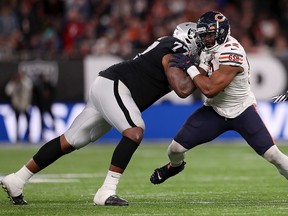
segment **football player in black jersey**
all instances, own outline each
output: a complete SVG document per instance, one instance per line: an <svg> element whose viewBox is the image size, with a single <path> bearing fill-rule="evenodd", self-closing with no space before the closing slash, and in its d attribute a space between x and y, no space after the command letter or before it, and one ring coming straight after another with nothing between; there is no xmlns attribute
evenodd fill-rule
<svg viewBox="0 0 288 216"><path fill-rule="evenodd" d="M62 135L44 144L32 158L21 168L16 172L6 176L1 182L3 189L7 192L12 203L18 205L24 205L28 203L23 199L23 192L24 186L32 176L51 164L62 156L96 141L114 127L122 134L122 138L115 149L111 160L111 164L104 182L95 195L94 200L94 205L101 205L124 206L128 205L128 201L116 195L116 191L117 185L122 174L126 168L133 154L141 143L145 129L145 125L140 112L142 112L163 96L173 90L182 98L189 96L195 88L190 77L179 68L169 66L168 61L173 58L172 54L179 53L197 55L198 49L195 33L196 31L196 23L186 22L177 26L172 36L166 36L158 39L142 53L138 55L133 59L112 66L105 70L100 72L91 87L87 104L84 109L76 118L69 129Z"/></svg>

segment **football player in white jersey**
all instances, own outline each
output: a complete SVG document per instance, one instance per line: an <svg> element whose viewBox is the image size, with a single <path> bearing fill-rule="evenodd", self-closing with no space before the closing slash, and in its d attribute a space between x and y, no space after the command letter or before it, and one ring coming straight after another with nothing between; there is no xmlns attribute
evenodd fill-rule
<svg viewBox="0 0 288 216"><path fill-rule="evenodd" d="M7 175L1 182L3 189L7 192L9 197L13 204L18 205L26 205L27 203L23 198L23 192L24 186L32 176L53 163L62 156L75 150L80 149L88 144L97 140L109 131L113 127L121 133L122 137L113 153L110 166L103 184L96 193L93 200L95 205L128 206L128 201L116 195L116 189L122 174L128 165L131 158L141 142L145 131L145 124L142 118L141 113L164 95L174 90L179 97L187 97L192 93L195 87L189 76L184 73L181 69L174 67L170 67L168 63L174 53L181 53L185 54L191 52L197 55L198 51L197 40L195 36L196 30L196 23L186 22L178 25L175 30L173 36L165 36L158 39L142 53L138 55L133 59L113 65L105 70L100 72L91 87L87 104L84 109L73 122L70 128L62 135L44 144L34 156L21 168L17 172Z"/></svg>
<svg viewBox="0 0 288 216"><path fill-rule="evenodd" d="M233 130L239 133L254 150L258 154L274 165L285 178L288 179L288 157L281 152L275 144L273 139L256 110L256 101L253 93L251 92L249 78L250 69L245 51L239 42L230 35L230 26L228 20L222 13L215 11L209 11L201 16L197 23L197 33L204 47L200 56L200 64L198 68L193 64L194 60L188 56L182 55L174 55L176 59L170 60L170 66L180 67L187 72L197 87L207 98L204 103L204 105L193 113L191 115L182 126L167 149L170 162L162 167L155 169L149 180L154 184L159 184L183 170L185 165L184 158L187 151L199 145L213 140L226 131Z"/></svg>

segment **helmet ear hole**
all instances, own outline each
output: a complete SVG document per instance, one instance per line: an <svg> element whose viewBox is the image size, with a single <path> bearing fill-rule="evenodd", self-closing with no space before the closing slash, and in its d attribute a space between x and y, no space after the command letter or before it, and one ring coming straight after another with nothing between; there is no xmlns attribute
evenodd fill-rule
<svg viewBox="0 0 288 216"><path fill-rule="evenodd" d="M190 22L185 22L180 24L178 24L173 33L173 36L177 38L184 43L187 47L190 53L197 53L199 48L198 47L198 43L195 41L199 39L196 36L196 31L197 27L196 23Z"/></svg>

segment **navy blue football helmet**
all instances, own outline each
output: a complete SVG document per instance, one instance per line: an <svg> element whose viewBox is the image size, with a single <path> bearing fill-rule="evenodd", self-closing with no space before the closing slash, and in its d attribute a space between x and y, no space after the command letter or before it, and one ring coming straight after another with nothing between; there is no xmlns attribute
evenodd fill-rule
<svg viewBox="0 0 288 216"><path fill-rule="evenodd" d="M197 34L203 44L203 40L200 38L203 38L203 34L211 33L215 33L215 45L208 49L212 49L215 47L224 43L229 35L230 35L230 25L228 20L222 13L215 11L209 11L201 16L198 21L197 24Z"/></svg>

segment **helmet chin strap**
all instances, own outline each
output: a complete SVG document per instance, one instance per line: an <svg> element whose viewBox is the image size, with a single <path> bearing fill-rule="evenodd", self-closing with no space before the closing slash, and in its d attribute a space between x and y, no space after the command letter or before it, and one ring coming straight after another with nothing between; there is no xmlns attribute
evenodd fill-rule
<svg viewBox="0 0 288 216"><path fill-rule="evenodd" d="M215 41L215 45L211 47L209 47L209 48L205 46L203 50L203 51L208 52L215 51L218 47L219 45L217 41Z"/></svg>
<svg viewBox="0 0 288 216"><path fill-rule="evenodd" d="M217 41L217 40L216 38L215 42L214 46L213 46L209 48L205 46L204 47L203 51L207 52L216 51L214 50L218 49L219 45ZM229 35L230 37L230 31L226 38L224 42L225 43L228 39Z"/></svg>

